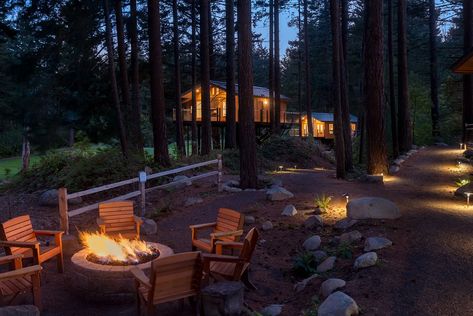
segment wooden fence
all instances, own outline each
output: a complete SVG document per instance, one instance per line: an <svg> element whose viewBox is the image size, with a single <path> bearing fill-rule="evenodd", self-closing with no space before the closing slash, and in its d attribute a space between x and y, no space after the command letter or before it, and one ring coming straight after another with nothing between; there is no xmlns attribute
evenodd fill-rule
<svg viewBox="0 0 473 316"><path fill-rule="evenodd" d="M146 193L154 190L170 188L178 184L201 179L213 176L217 177L218 192L222 192L222 156L219 154L216 159L178 168L164 171L148 175L143 171L139 173L138 177L77 192L68 194L67 188L60 188L58 191L60 223L62 230L69 234L69 218L98 208L100 203L126 200L140 196L140 204L141 216L144 216L146 209ZM68 201L75 198L81 197L133 184L138 182L138 189L117 197L78 208L79 209L69 210L68 205ZM211 165L217 164L217 170L204 173L188 178L152 187L146 188L146 181L179 173L190 170Z"/></svg>

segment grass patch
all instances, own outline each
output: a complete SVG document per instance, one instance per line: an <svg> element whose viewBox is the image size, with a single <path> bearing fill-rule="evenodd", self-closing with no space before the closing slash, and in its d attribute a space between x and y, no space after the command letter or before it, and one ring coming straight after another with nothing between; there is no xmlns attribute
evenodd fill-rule
<svg viewBox="0 0 473 316"><path fill-rule="evenodd" d="M20 157L10 157L12 158L8 158L0 159L0 180L2 180L10 178L15 176L21 169L22 162L22 158ZM30 160L30 165L32 166L40 160L40 156L36 155L31 155Z"/></svg>

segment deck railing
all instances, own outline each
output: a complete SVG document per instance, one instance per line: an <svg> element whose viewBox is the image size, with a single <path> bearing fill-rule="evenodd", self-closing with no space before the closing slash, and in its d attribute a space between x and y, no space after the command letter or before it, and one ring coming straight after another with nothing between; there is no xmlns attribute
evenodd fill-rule
<svg viewBox="0 0 473 316"><path fill-rule="evenodd" d="M147 175L144 171L139 172L138 177L125 180L73 193L68 194L67 188L60 188L58 191L58 200L61 231L62 230L69 234L69 218L97 209L101 203L126 200L140 196L140 206L141 216L145 216L146 206L146 193L151 191L170 188L178 184L214 176L217 176L217 182L218 192L222 191L222 171L223 167L222 160L222 156L219 154L216 159L174 169ZM72 210L69 210L68 201L75 198L82 197L133 184L138 182L138 189L107 200L101 201ZM216 171L210 171L177 181L172 181L168 183L146 188L147 181L162 177L180 173L186 171L203 167L212 165L217 165Z"/></svg>
<svg viewBox="0 0 473 316"><path fill-rule="evenodd" d="M281 123L294 124L299 124L299 112L281 112ZM269 111L263 110L257 110L254 114L256 123L270 123L270 115ZM226 117L222 115L220 109L211 109L211 122L225 122ZM192 109L182 109L182 115L183 121L188 122L192 121ZM173 109L173 120L176 120L176 111L177 110ZM199 122L201 121L201 117L197 117L197 121Z"/></svg>

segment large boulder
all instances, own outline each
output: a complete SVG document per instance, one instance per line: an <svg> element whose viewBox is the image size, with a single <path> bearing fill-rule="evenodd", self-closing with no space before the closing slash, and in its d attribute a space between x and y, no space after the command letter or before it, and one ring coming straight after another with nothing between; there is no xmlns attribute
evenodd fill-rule
<svg viewBox="0 0 473 316"><path fill-rule="evenodd" d="M335 223L334 228L340 230L345 230L353 226L358 223L358 220L347 218L345 218L340 220Z"/></svg>
<svg viewBox="0 0 473 316"><path fill-rule="evenodd" d="M355 270L356 270L373 266L377 263L378 259L377 253L373 252L368 252L358 257L355 261L353 266Z"/></svg>
<svg viewBox="0 0 473 316"><path fill-rule="evenodd" d="M350 316L359 314L359 308L354 300L349 296L342 292L338 291L329 296L318 308L318 316Z"/></svg>
<svg viewBox="0 0 473 316"><path fill-rule="evenodd" d="M391 240L388 239L383 237L370 237L366 239L364 246L364 251L369 252L374 250L378 250L383 248L391 246L392 244Z"/></svg>
<svg viewBox="0 0 473 316"><path fill-rule="evenodd" d="M401 215L399 208L392 202L386 199L377 197L365 197L351 200L347 205L347 217L354 219L395 219L400 217Z"/></svg>
<svg viewBox="0 0 473 316"><path fill-rule="evenodd" d="M202 307L205 315L212 316L222 316L231 315L236 316L241 315L244 301L244 288L241 282L217 282L208 286L202 290Z"/></svg>
<svg viewBox="0 0 473 316"><path fill-rule="evenodd" d="M323 226L323 220L321 216L319 215L311 215L313 216L309 216L304 222L304 227L310 229Z"/></svg>
<svg viewBox="0 0 473 316"><path fill-rule="evenodd" d="M42 206L47 206L54 207L58 206L58 190L56 189L51 189L46 191L45 191L40 195L39 200L39 205ZM83 201L81 197L76 197L78 198L69 199L68 202L70 205L74 205L82 203Z"/></svg>
<svg viewBox="0 0 473 316"><path fill-rule="evenodd" d="M322 283L320 289L320 293L323 297L327 297L335 291L339 289L345 287L346 283L344 280L336 278L330 278L332 279L328 279Z"/></svg>
<svg viewBox="0 0 473 316"><path fill-rule="evenodd" d="M303 244L303 248L308 251L312 251L316 250L320 247L321 243L321 239L320 236L315 235L305 240Z"/></svg>
<svg viewBox="0 0 473 316"><path fill-rule="evenodd" d="M279 186L274 185L266 192L267 196L267 199L271 201L277 201L289 199L295 196L294 195L294 194L284 188Z"/></svg>
<svg viewBox="0 0 473 316"><path fill-rule="evenodd" d="M157 225L155 221L151 219L145 218L143 218L143 223L141 224L140 231L143 235L155 235L157 232Z"/></svg>
<svg viewBox="0 0 473 316"><path fill-rule="evenodd" d="M296 215L298 212L294 205L287 205L283 210L281 214L281 215L286 216L291 216L289 217Z"/></svg>
<svg viewBox="0 0 473 316"><path fill-rule="evenodd" d="M40 314L39 308L33 305L18 305L16 306L9 306L1 307L0 310L0 315L5 316L39 316Z"/></svg>

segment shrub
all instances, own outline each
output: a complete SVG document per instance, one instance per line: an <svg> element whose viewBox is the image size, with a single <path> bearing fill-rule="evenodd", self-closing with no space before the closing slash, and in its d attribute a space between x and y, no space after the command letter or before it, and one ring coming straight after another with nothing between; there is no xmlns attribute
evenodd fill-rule
<svg viewBox="0 0 473 316"><path fill-rule="evenodd" d="M468 178L458 178L455 182L455 184L459 187L461 187L470 183L472 181Z"/></svg>
<svg viewBox="0 0 473 316"><path fill-rule="evenodd" d="M301 252L296 255L293 260L293 265L292 270L295 275L299 277L303 277L304 278L313 275L316 271L317 263L315 258L312 253L305 251L306 252Z"/></svg>
<svg viewBox="0 0 473 316"><path fill-rule="evenodd" d="M332 198L332 196L327 196L325 193L319 196L318 194L315 199L315 206L324 209L328 209L330 206Z"/></svg>

